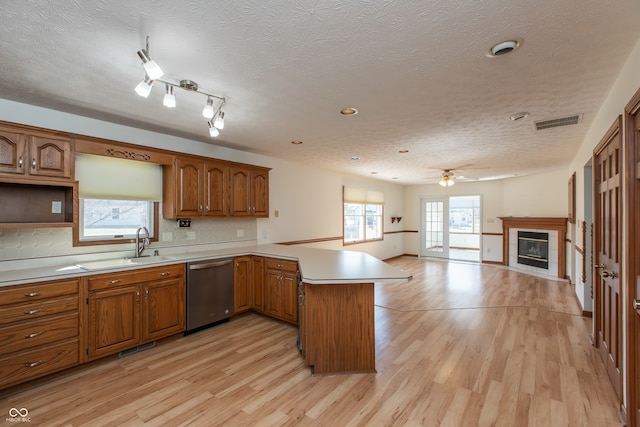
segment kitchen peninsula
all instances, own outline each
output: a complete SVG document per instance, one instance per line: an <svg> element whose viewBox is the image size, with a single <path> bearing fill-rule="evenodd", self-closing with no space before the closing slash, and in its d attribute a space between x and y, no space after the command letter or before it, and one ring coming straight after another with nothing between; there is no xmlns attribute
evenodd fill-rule
<svg viewBox="0 0 640 427"><path fill-rule="evenodd" d="M315 374L358 372L375 372L374 282L383 281L406 281L411 279L410 275L366 253L269 244L174 253L163 251L162 256L149 256L137 263L128 264L108 261L122 260L122 257L91 255L73 256L55 259L28 260L29 268L25 261L3 262L0 266L0 293L15 289L26 294L31 292L30 287L37 287L46 282L66 280L74 280L79 283L77 296L80 325L77 365L89 360L84 353L87 326L81 323L88 317L82 312L88 310L84 302L87 297L86 283L93 276L106 273L118 273L160 267L178 266L189 262L208 259L249 256L288 260L297 262L299 271L299 287L298 291L300 340L299 347L306 363ZM82 268L85 264L99 267ZM68 345L64 351L70 352Z"/></svg>

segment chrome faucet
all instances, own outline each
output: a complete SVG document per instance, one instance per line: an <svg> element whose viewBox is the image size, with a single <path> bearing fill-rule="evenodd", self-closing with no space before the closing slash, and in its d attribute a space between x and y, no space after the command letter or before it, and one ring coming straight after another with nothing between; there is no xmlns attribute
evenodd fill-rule
<svg viewBox="0 0 640 427"><path fill-rule="evenodd" d="M141 256L146 246L150 244L149 237L149 232L147 228L143 226L144 227L139 227L136 232L136 249L135 256L136 258ZM145 235L145 236L141 241L140 236L141 231L144 231Z"/></svg>

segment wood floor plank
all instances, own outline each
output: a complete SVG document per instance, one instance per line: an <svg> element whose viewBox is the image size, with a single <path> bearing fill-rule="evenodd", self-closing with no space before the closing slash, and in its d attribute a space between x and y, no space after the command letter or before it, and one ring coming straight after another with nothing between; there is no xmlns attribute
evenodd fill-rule
<svg viewBox="0 0 640 427"><path fill-rule="evenodd" d="M493 266L402 257L389 262L413 274L413 281L375 284L376 373L313 376L296 349L297 327L252 313L235 316L231 321L185 337L164 341L154 348L122 358L107 358L42 379L0 391L0 412L13 407L26 407L34 425L94 426L98 425L129 426L442 426L617 426L617 400L600 358L589 342L592 321L583 317L570 283L544 279Z"/></svg>

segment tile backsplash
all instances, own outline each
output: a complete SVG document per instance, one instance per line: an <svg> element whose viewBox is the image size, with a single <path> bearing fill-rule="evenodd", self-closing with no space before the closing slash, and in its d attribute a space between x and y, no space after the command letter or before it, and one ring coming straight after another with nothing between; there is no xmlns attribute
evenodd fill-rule
<svg viewBox="0 0 640 427"><path fill-rule="evenodd" d="M134 249L131 243L74 247L71 227L63 228L46 228L0 229L0 261L22 260L72 255L125 251ZM147 251L152 251L156 249L169 248L189 247L208 244L246 241L253 244L257 239L257 223L255 218L236 218L202 219L192 219L190 228L178 228L177 221L160 219L158 242L152 242ZM169 235L172 240L165 240Z"/></svg>

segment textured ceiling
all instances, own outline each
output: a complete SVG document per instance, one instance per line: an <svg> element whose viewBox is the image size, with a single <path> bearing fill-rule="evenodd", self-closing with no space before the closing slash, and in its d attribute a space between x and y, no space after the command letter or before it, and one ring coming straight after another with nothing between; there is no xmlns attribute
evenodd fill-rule
<svg viewBox="0 0 640 427"><path fill-rule="evenodd" d="M640 2L633 0L602 1L514 0L295 1L255 0L214 1L86 0L64 1L3 0L0 33L0 97L180 136L302 163L407 184L432 183L441 169L457 169L458 175L481 179L546 172L568 165L630 52L640 38ZM225 128L217 139L210 138L201 112L205 97L176 89L177 109L162 107L163 85L156 85L148 99L137 96L133 89L145 74L135 52L145 46L145 36L150 35L150 53L170 78L195 80L203 89L227 98ZM536 131L532 122L583 113L583 121L577 125ZM488 58L485 54L494 43L515 38L524 41L519 49L507 56ZM354 106L360 113L344 118L338 110ZM523 111L531 112L524 120L510 121L509 115ZM303 145L292 145L291 140L302 140Z"/></svg>

